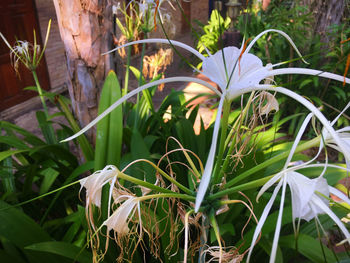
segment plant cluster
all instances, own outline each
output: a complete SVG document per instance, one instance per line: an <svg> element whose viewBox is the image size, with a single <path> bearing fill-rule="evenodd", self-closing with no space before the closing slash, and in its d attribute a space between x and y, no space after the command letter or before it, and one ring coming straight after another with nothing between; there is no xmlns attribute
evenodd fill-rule
<svg viewBox="0 0 350 263"><path fill-rule="evenodd" d="M156 43L169 44L176 50L180 47L190 52L202 62L202 73L217 85L192 77L179 76L164 78L154 70L148 82L142 72L142 61L139 69L130 66L130 53L128 52L126 67L132 71L138 80L138 87L130 91L128 85L129 74L125 74L124 87L120 87L116 74L112 70L107 76L100 97L98 117L80 131L64 98L42 94L55 99L70 126L54 131L55 141L51 142L47 136L44 141L20 128L5 122L0 122L3 135L0 139L2 149L0 153L3 199L0 203L0 225L1 258L9 262L104 262L177 262L182 261L214 262L281 262L285 261L340 262L349 259L347 247L350 242L349 226L346 220L350 205L348 195L334 187L342 179L347 179L350 159L349 126L334 126L349 108L350 102L334 118L323 114L311 100L282 85L279 76L304 75L336 81L339 88L350 83L350 78L322 70L290 66L290 57L287 62L274 54L268 63L252 52L257 45L259 56L265 49L259 49L262 42L273 45L275 36L281 36L276 45L289 45L300 56L300 61L305 62L290 36L279 29L269 29L257 33L253 39L242 44L241 48L233 47L218 48L215 52L208 51L207 56L185 44L171 39L148 39L133 41L118 47L110 52L137 44ZM207 130L202 123L197 135L193 127L198 111L198 106L189 112L188 105L192 102L185 100L182 92L171 91L157 109L152 99L157 86L172 82L196 82L211 90L215 99L215 117ZM280 96L287 97L306 109L307 115L294 114L283 118L278 114L285 106L279 103ZM76 138L87 162L81 165L70 152L67 142ZM96 143L94 150L82 134L95 125L97 130ZM292 140L282 128L295 119L299 123ZM143 3L149 8L159 8L160 1L131 2L143 10ZM46 123L51 123L54 116L42 116L37 118L45 134ZM335 151L346 162L330 157L331 150ZM331 231L338 232L339 240L333 241ZM86 207L78 205L78 193ZM345 247L344 252L334 252L337 247ZM37 217L43 209L47 211L42 218ZM133 96L137 96L136 104L129 101ZM52 200L44 198L50 194L55 194ZM88 170L90 175L77 178ZM68 136L60 145L56 142Z"/></svg>

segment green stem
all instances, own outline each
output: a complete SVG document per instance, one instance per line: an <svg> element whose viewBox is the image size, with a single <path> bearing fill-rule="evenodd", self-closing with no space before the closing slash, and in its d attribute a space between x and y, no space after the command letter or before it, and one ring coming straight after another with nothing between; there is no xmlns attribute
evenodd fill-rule
<svg viewBox="0 0 350 263"><path fill-rule="evenodd" d="M231 129L229 134L226 139L225 146L226 148L230 142L230 138L232 137L234 132L238 133L239 128L236 127L238 126L236 125L241 124L245 117L251 104L252 100L254 96L254 92L252 92L252 93L247 103L247 104L234 124ZM229 149L227 152L227 154L223 164L222 167L221 171L224 173L226 171L228 164L229 166L230 157L235 148L236 144L236 140L237 136L231 140L231 144Z"/></svg>
<svg viewBox="0 0 350 263"><path fill-rule="evenodd" d="M35 83L37 90L38 93L43 107L45 114L47 120L48 118L48 110L45 100L43 96L43 93L35 70L33 70L32 73Z"/></svg>
<svg viewBox="0 0 350 263"><path fill-rule="evenodd" d="M272 176L269 176L256 180L243 184L227 189L221 191L211 195L207 197L207 200L210 201L221 198L226 195L228 195L239 192L240 191L248 190L250 189L257 188L263 185L275 175L270 175Z"/></svg>
<svg viewBox="0 0 350 263"><path fill-rule="evenodd" d="M215 217L215 211L213 210L212 209L209 215L209 219L214 231L219 247L219 262L222 262L222 255L223 253L221 240L219 226L217 221Z"/></svg>
<svg viewBox="0 0 350 263"><path fill-rule="evenodd" d="M228 188L232 186L246 178L251 175L271 165L274 163L284 159L287 158L290 152L286 151L282 153L269 159L262 163L244 172L228 182L223 187ZM295 153L298 153L310 148L313 147L317 146L320 142L321 138L321 136L319 136L315 138L300 145L296 148Z"/></svg>
<svg viewBox="0 0 350 263"><path fill-rule="evenodd" d="M125 96L128 92L129 75L130 68L130 64L131 52L132 46L128 46L127 49L127 55L126 68L124 82L124 89L122 93L122 96Z"/></svg>
<svg viewBox="0 0 350 263"><path fill-rule="evenodd" d="M145 201L150 199L159 198L177 198L193 202L195 201L195 198L196 197L183 194L176 193L172 192L173 193L167 193L155 194L138 197L138 200L141 201Z"/></svg>
<svg viewBox="0 0 350 263"><path fill-rule="evenodd" d="M142 43L141 57L140 66L140 70L139 68L140 75L138 81L138 85L139 87L144 84L143 83L142 81L143 75L142 70L143 72L143 60L145 52L146 44L147 43ZM139 116L139 112L140 108L139 102L140 98L139 97L139 92L137 95L136 105L137 105L136 113L137 112L135 119L134 128L137 128ZM146 33L144 39L147 39L147 35Z"/></svg>
<svg viewBox="0 0 350 263"><path fill-rule="evenodd" d="M156 165L152 162L146 159L141 159L138 161L143 161L149 164L165 178L169 181L175 185L180 189L184 191L186 194L193 195L194 193L189 189L183 185L181 184L172 177L170 176L161 169Z"/></svg>
<svg viewBox="0 0 350 263"><path fill-rule="evenodd" d="M35 70L31 70L39 96L44 110L45 122L44 124L39 121L40 126L47 143L52 144L56 144L57 142L57 138L56 138L54 129L51 123L51 122L48 121L49 117L48 109L46 104L40 84Z"/></svg>
<svg viewBox="0 0 350 263"><path fill-rule="evenodd" d="M142 186L147 188L151 190L157 191L163 193L174 193L173 191L160 187L150 183L144 181L133 177L125 174L121 172L119 173L118 174L118 178L123 179L132 183L136 185Z"/></svg>
<svg viewBox="0 0 350 263"><path fill-rule="evenodd" d="M225 143L227 132L228 121L229 117L231 102L226 100L224 101L223 110L223 114L221 122L221 128L220 143L217 156L215 169L214 176L214 184L216 184L220 183L220 174L221 169L220 169L224 152L225 150Z"/></svg>

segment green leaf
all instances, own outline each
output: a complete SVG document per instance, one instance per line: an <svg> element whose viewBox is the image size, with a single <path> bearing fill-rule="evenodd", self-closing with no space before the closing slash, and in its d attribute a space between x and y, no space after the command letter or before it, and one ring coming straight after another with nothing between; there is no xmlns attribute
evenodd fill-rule
<svg viewBox="0 0 350 263"><path fill-rule="evenodd" d="M50 241L51 237L38 225L29 217L18 209L13 208L5 202L0 201L0 236L2 236L13 243L18 247L23 248L31 244L46 241Z"/></svg>
<svg viewBox="0 0 350 263"><path fill-rule="evenodd" d="M39 193L39 195L41 195L45 193L49 190L59 174L59 172L55 170L50 167L40 172L40 174L44 176L44 178L41 185Z"/></svg>
<svg viewBox="0 0 350 263"><path fill-rule="evenodd" d="M34 146L35 145L42 145L46 143L33 134L18 126L8 122L4 121L0 121L0 128L2 128L8 131L14 131L24 136L23 141L25 141L29 143Z"/></svg>
<svg viewBox="0 0 350 263"><path fill-rule="evenodd" d="M39 111L38 112L37 110L36 115L37 119L39 124L39 126L45 139L48 144L53 144L57 143L57 139L56 139L54 131L52 125L52 123L48 121L45 112Z"/></svg>
<svg viewBox="0 0 350 263"><path fill-rule="evenodd" d="M94 163L93 161L89 161L77 167L65 181L62 185L66 185L72 182L80 175L88 171L93 169L94 165ZM43 223L47 216L50 211L61 194L63 190L57 192L50 203L50 204L46 210L41 220L41 224Z"/></svg>
<svg viewBox="0 0 350 263"><path fill-rule="evenodd" d="M0 161L2 161L7 158L18 153L20 153L28 151L29 150L8 150L6 151L0 152Z"/></svg>
<svg viewBox="0 0 350 263"><path fill-rule="evenodd" d="M66 102L64 97L58 95L57 100L61 109L70 125L70 126L75 134L76 133L81 130L80 129L80 128L74 117L71 112L68 106L68 103ZM77 138L77 140L79 144L83 154L86 161L90 161L94 159L92 146L91 145L84 134Z"/></svg>
<svg viewBox="0 0 350 263"><path fill-rule="evenodd" d="M108 164L113 164L118 166L120 162L122 141L123 123L122 107L118 107L112 112L103 119L97 124L95 158L95 170L99 170L103 168ZM121 97L121 92L119 82L116 75L113 71L110 71L105 81L101 94L98 113L100 114Z"/></svg>
<svg viewBox="0 0 350 263"><path fill-rule="evenodd" d="M322 244L321 244L320 240L314 238L303 234L299 234L297 242L298 242L298 252L302 254L306 257L313 262L336 262L337 259L333 255L332 251ZM290 235L288 236L284 236L280 237L279 243L281 247L286 247L294 249L296 244L294 235Z"/></svg>
<svg viewBox="0 0 350 263"><path fill-rule="evenodd" d="M73 260L74 262L76 261L82 263L91 263L92 261L92 254L80 248L69 243L54 241L48 241L50 242L46 242L36 243L25 247L25 249L52 253L55 254L66 257Z"/></svg>
<svg viewBox="0 0 350 263"><path fill-rule="evenodd" d="M10 254L3 250L0 250L0 255L1 263L25 263L25 261L24 261L20 258L11 254Z"/></svg>

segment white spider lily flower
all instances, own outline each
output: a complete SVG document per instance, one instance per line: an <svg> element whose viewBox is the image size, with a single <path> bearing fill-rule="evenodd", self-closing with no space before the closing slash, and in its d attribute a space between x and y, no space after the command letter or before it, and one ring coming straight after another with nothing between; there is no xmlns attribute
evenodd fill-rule
<svg viewBox="0 0 350 263"><path fill-rule="evenodd" d="M320 177L313 179L308 178L301 174L297 172L290 172L286 178L291 191L292 201L292 207L293 221L297 218L303 219L309 221L315 217L319 214L323 214L326 212L319 205L320 202L324 203L328 208L330 202L325 198L314 193L317 191L324 196L328 198L330 193L328 184L326 179Z"/></svg>
<svg viewBox="0 0 350 263"><path fill-rule="evenodd" d="M310 179L295 171L296 169L311 167L310 163L314 161L318 154L308 162L292 167L288 168L297 146L300 142L301 138L313 115L311 112L303 122L292 146L288 157L282 171L273 177L262 187L257 196L257 200L268 189L277 182L278 182L269 201L265 207L254 233L247 261L248 263L255 244L265 222L280 189L282 188L280 207L270 256L270 263L274 262L276 255L278 242L282 224L282 218L287 184L291 190L292 200L293 222L294 229L296 232L295 221L296 218L303 219L308 221L317 217L318 214L328 214L339 227L346 237L350 237L349 233L340 220L331 210L327 199L331 193L337 196L341 199L350 204L350 200L343 194L327 184L327 181L322 177L325 169L318 178Z"/></svg>
<svg viewBox="0 0 350 263"><path fill-rule="evenodd" d="M321 71L308 69L298 68L272 69L284 63L280 63L273 65L268 64L265 68L260 59L253 55L248 53L256 41L263 35L269 32L275 32L280 34L288 40L301 58L300 53L288 35L279 30L270 29L261 33L256 37L252 41L245 51L243 47L239 50L233 47L225 48L219 51L214 55L210 55L203 60L203 74L209 77L213 82L217 83L222 90L222 96L228 100L232 100L239 96L252 91L266 90L280 92L296 100L308 108L321 122L337 143L339 146L340 140L328 121L318 109L311 103L301 96L287 89L280 87L276 87L272 85L260 84L261 81L267 78L271 78L276 75L287 74L298 74L315 75L340 81L344 80L343 76ZM215 133L219 128L221 118L217 118L215 122L213 139L205 169L198 189L195 207L195 211L198 212L210 182L214 161L214 154L216 150L217 133ZM340 146L345 154L350 154L350 149L347 151L344 147ZM346 79L346 83L350 83L350 79ZM217 114L222 113L219 110Z"/></svg>
<svg viewBox="0 0 350 263"><path fill-rule="evenodd" d="M87 177L80 180L81 187L80 192L83 187L86 189L86 201L87 205L91 203L99 207L101 206L101 195L103 186L109 183L110 183L111 187L111 189L114 185L116 178L118 174L118 171L116 167L112 165L108 165L110 166L107 166L102 170L97 171L91 175Z"/></svg>
<svg viewBox="0 0 350 263"><path fill-rule="evenodd" d="M177 81L192 81L203 85L211 89L220 97L220 101L214 126L212 141L205 168L198 190L195 205L195 211L198 212L205 195L210 182L214 165L217 142L221 118L221 113L224 100L231 100L245 93L262 90L272 91L282 93L296 100L310 110L319 120L346 156L350 156L350 150L341 145L341 141L338 135L328 121L323 115L314 105L304 98L296 93L282 87L277 87L272 85L260 84L262 80L278 75L287 74L303 74L323 77L344 82L343 76L317 70L302 68L291 68L273 69L285 63L280 63L273 65L268 65L264 67L260 59L254 55L248 53L256 41L263 35L269 32L275 32L280 34L286 38L294 48L300 57L302 56L288 35L282 31L273 29L269 29L256 36L244 51L244 44L240 50L234 47L229 47L219 51L216 54L205 57L193 48L180 42L166 39L148 39L131 42L110 51L108 53L115 51L126 46L141 43L160 43L171 44L183 48L192 53L203 61L203 73L213 81L218 84L222 91L219 91L208 83L195 78L181 77L168 78L150 83L142 86L132 91L120 99L78 133L64 140L68 141L80 135L89 129L105 116L122 103L143 90L162 83ZM350 79L345 78L345 83L350 83Z"/></svg>
<svg viewBox="0 0 350 263"><path fill-rule="evenodd" d="M345 195L338 192L328 185L326 179L320 177L311 179L295 171L289 171L287 172L278 174L272 178L266 184L259 192L258 197L262 195L267 189L279 180L279 182L275 188L272 195L263 212L256 228L254 234L247 260L248 263L253 250L254 245L265 222L275 200L280 189L282 188L282 194L278 217L270 258L270 263L274 262L276 257L277 246L281 228L281 225L286 189L287 184L291 190L292 200L292 205L293 225L296 219L302 219L309 221L321 214L327 214L339 227L346 238L350 238L350 233L341 221L329 207L329 203L328 199L331 193L337 196L350 205L350 200Z"/></svg>
<svg viewBox="0 0 350 263"><path fill-rule="evenodd" d="M141 216L139 200L137 197L133 196L129 195L131 196L122 196L119 198L127 198L127 200L115 210L112 214L103 224L103 225L107 226L108 231L112 230L112 229L117 233L121 235L125 235L129 232L129 228L128 225L130 221L134 215L136 211L136 209L138 210L139 220L140 218ZM140 221L141 224L141 219Z"/></svg>
<svg viewBox="0 0 350 263"><path fill-rule="evenodd" d="M235 94L238 90L242 90L249 87L253 87L259 84L261 80L265 79L269 74L269 69L263 66L262 61L255 55L247 53L242 54L242 50L235 47L227 47L205 58L203 62L203 74L219 85L222 90L228 90L227 99L229 100L233 99L231 93Z"/></svg>

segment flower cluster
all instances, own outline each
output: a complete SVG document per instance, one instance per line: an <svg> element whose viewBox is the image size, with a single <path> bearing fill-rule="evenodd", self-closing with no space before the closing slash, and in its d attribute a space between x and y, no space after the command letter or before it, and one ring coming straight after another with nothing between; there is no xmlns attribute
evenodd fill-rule
<svg viewBox="0 0 350 263"><path fill-rule="evenodd" d="M282 224L283 208L288 185L290 190L292 199L293 224L296 232L295 220L299 220L298 225L302 219L308 221L312 219L318 220L318 215L327 214L338 226L346 238L350 241L350 235L348 230L330 208L330 193L335 195L350 205L350 201L346 196L330 186L323 177L329 165L327 162L319 165L324 167L323 172L316 178L308 178L298 170L311 167L316 157L309 161L295 166L291 166L291 161L302 136L311 118L316 118L323 126L323 131L317 140L320 151L324 147L324 143L334 148L344 155L348 164L350 160L349 127L335 131L332 124L310 101L290 90L270 83L273 76L285 74L303 74L322 77L344 82L343 76L317 70L304 68L278 68L285 63L269 64L265 66L257 56L249 53L252 47L261 36L270 32L278 33L285 37L295 49L297 53L301 56L291 39L282 31L270 29L259 34L249 45L243 44L241 48L227 47L206 57L185 44L175 41L156 39L142 40L129 43L124 46L140 43L170 43L174 46L186 49L203 61L202 73L218 85L219 89L217 89L206 82L195 78L183 77L173 77L155 81L137 88L120 99L77 134L66 140L70 140L80 135L129 98L144 90L156 85L177 81L187 82L192 81L206 86L218 95L219 100L210 149L204 170L201 174L200 182L197 189L194 208L194 212L205 216L209 214L212 227L216 229L215 213L213 214L208 202L214 202L217 195L219 204L225 193L225 180L220 177L220 170L225 149L225 133L227 122L225 120L226 112L230 110L230 103L238 97L244 94L254 92L269 91L281 93L294 99L307 108L310 112L300 129L282 169L264 181L263 186L258 194L257 199L273 185L277 184L261 216L254 233L247 261L249 260L260 233L280 190L282 189L280 206L270 258L270 263L275 261L278 242ZM128 232L127 222L136 212L140 216L139 198L134 196L126 197L120 196L125 201L104 223L108 228L122 234ZM85 182L90 202L99 205L99 190L90 190L88 185L95 185L95 180L90 183ZM222 193L213 191L218 184L224 185ZM108 174L98 180L105 182L112 182ZM279 108L275 100L267 108ZM191 195L191 191L181 188L186 194ZM218 235L217 242L221 245L218 231L215 230ZM235 250L232 257L239 257ZM222 138L219 143L220 126ZM345 83L350 83L350 79L345 78ZM349 167L343 169L349 172Z"/></svg>

